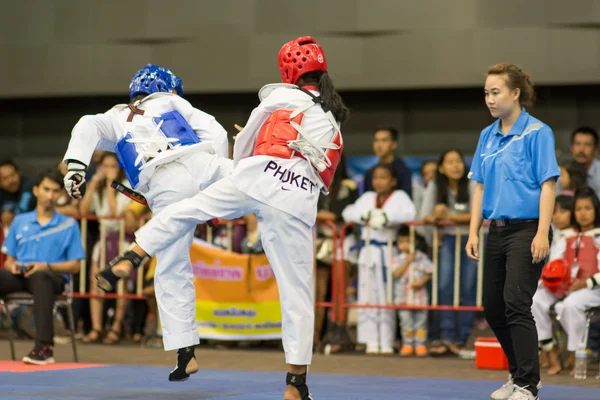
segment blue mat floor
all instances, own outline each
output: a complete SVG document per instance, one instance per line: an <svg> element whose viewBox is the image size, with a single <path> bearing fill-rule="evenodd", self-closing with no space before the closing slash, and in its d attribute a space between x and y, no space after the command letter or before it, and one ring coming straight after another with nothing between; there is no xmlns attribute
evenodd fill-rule
<svg viewBox="0 0 600 400"><path fill-rule="evenodd" d="M114 399L135 400L165 399L172 400L220 399L231 400L282 400L285 374L259 372L202 370L185 382L179 383L168 382L167 377L170 368L131 366L108 366L83 369L21 373L0 372L0 399L7 400L39 399L50 400L73 400L77 399L102 400ZM501 382L439 379L381 377L346 375L309 374L309 381L314 400L470 400L489 399L489 393L498 388ZM539 395L541 400L600 400L600 388L589 388L545 385Z"/></svg>

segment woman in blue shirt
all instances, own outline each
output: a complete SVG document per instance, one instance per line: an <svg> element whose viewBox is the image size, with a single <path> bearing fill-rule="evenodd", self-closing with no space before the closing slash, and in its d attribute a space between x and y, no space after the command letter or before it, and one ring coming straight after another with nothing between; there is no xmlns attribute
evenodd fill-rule
<svg viewBox="0 0 600 400"><path fill-rule="evenodd" d="M478 260L478 233L483 219L490 220L490 229L485 254L483 285L483 301L487 320L497 337L509 361L510 380L490 396L495 400L536 400L540 379L537 334L531 310L532 300L548 252L552 234L550 226L556 192L556 179L560 174L555 154L553 131L547 125L528 114L525 108L533 103L535 94L528 74L513 64L497 64L489 68L485 84L485 100L491 114L497 120L481 132L469 175L477 184L473 198L469 237L466 248L469 257Z"/></svg>

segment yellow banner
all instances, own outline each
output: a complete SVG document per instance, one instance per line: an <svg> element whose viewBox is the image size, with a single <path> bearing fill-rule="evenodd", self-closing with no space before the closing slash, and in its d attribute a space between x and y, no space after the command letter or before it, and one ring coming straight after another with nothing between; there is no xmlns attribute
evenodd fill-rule
<svg viewBox="0 0 600 400"><path fill-rule="evenodd" d="M265 255L250 255L233 253L222 249L212 247L199 240L195 240L190 250L196 290L196 319L200 337L206 339L239 340L281 339L281 318L279 298L275 278Z"/></svg>

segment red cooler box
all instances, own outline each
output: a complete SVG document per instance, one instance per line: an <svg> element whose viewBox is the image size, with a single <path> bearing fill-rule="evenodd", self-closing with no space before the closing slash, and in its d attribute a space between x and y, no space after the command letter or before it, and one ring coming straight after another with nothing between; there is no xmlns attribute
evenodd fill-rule
<svg viewBox="0 0 600 400"><path fill-rule="evenodd" d="M481 369L487 369L508 370L509 366L507 357L503 351L500 344L496 338L477 338L475 342L475 356L476 368Z"/></svg>

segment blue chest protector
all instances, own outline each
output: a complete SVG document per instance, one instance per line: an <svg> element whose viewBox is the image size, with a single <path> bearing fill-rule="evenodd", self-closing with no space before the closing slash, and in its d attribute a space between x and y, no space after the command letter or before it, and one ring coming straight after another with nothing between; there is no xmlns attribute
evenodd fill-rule
<svg viewBox="0 0 600 400"><path fill-rule="evenodd" d="M199 143L201 142L192 128L179 112L175 111L171 111L158 117L152 118L155 127L160 127L157 134L163 136L168 142L164 149L159 149L158 153L182 146L187 146ZM119 164L124 170L131 185L135 188L139 182L139 174L147 162L151 161L153 157L139 157L141 151L138 143L142 143L147 138L134 137L131 132L127 132L117 143L115 147L115 152L119 160ZM149 141L153 138L148 137Z"/></svg>

